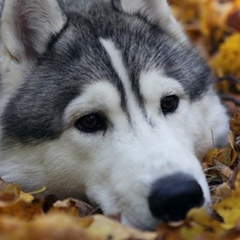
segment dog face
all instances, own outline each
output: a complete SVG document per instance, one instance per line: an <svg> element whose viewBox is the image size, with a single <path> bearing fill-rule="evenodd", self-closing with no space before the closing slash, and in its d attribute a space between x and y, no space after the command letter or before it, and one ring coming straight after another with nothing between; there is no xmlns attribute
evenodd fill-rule
<svg viewBox="0 0 240 240"><path fill-rule="evenodd" d="M2 19L3 57L1 100L1 147L0 158L1 164L0 175L3 179L20 183L26 191L46 186L48 193L54 193L61 197L86 197L93 203L100 206L105 214L121 213L123 223L145 229L152 229L161 221L177 221L183 218L191 207L204 205L208 206L210 202L210 193L199 160L212 145L212 131L217 144L222 142L227 130L227 116L216 95L213 90L209 70L198 55L189 45L178 23L173 19L166 1L124 0L120 1L102 2L79 12L68 10L53 0L39 1L8 0L5 4Z"/></svg>

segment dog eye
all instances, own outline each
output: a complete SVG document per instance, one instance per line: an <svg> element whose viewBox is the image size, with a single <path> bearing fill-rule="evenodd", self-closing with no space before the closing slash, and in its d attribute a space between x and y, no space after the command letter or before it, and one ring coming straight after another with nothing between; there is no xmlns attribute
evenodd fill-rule
<svg viewBox="0 0 240 240"><path fill-rule="evenodd" d="M161 104L161 108L164 114L172 113L178 108L179 102L179 98L175 95L171 95L169 96L168 96L162 99Z"/></svg>
<svg viewBox="0 0 240 240"><path fill-rule="evenodd" d="M79 130L83 132L90 133L94 133L98 131L105 131L106 129L106 120L104 117L97 113L92 113L94 114L89 114L82 117L75 123L75 127Z"/></svg>

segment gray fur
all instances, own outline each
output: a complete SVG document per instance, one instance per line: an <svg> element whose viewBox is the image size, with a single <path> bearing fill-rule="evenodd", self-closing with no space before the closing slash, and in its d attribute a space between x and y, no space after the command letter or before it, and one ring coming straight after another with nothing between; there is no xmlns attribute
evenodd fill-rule
<svg viewBox="0 0 240 240"><path fill-rule="evenodd" d="M78 10L84 11L88 11L94 3L101 2L105 1L103 0L86 0L88 1L84 0L58 0L62 7L69 10L75 10L80 11Z"/></svg>
<svg viewBox="0 0 240 240"><path fill-rule="evenodd" d="M52 37L44 54L37 59L36 63L28 73L24 82L15 95L6 106L2 121L4 139L9 141L35 144L44 141L59 138L64 129L62 116L65 108L76 96L80 95L82 90L85 86L101 79L106 79L117 85L123 97L122 105L126 112L125 94L118 77L111 65L109 57L99 42L99 38L111 39L123 54L124 62L131 80L132 89L141 106L143 102L139 89L139 79L140 71L158 67L168 76L176 79L181 83L187 94L192 101L200 98L207 89L210 83L208 68L192 47L179 43L158 26L151 24L140 16L128 14L120 11L109 3L102 2L98 3L88 2L87 7L88 11L64 10L68 20L61 32ZM84 1L74 2L79 8Z"/></svg>
<svg viewBox="0 0 240 240"><path fill-rule="evenodd" d="M101 208L104 214L109 215L120 213L123 224L144 229L154 229L162 220L176 221L175 215L182 218L190 206L198 206L202 204L208 209L211 200L209 188L199 161L211 146L214 138L216 145L225 145L228 128L228 118L213 88L209 69L198 54L190 45L181 27L172 16L167 0L79 0L6 0L1 20L2 54L0 101L0 177L8 182L16 182L27 192L46 186L46 191L40 195L55 194L60 198L71 197L87 199ZM175 206L174 215L157 211L160 205L164 207L166 201L178 199L184 194L171 195L175 188L174 181L180 182L190 195L187 203L185 198ZM196 191L181 176L190 176L199 194L198 201L192 205L192 195L196 196ZM162 182L166 184L165 178L170 181L168 196L162 190Z"/></svg>

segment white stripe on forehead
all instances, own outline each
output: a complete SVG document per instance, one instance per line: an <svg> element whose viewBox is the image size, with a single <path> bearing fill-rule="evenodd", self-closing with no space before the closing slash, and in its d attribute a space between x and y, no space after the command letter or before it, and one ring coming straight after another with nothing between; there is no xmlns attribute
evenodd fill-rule
<svg viewBox="0 0 240 240"><path fill-rule="evenodd" d="M114 43L114 42L109 39L106 39L100 38L100 41L102 45L108 54L111 60L114 69L122 83L123 84L127 99L127 107L130 112L130 113L135 110L132 109L136 109L139 108L136 102L136 100L133 93L129 77L128 72L124 64L122 53L117 48Z"/></svg>
<svg viewBox="0 0 240 240"><path fill-rule="evenodd" d="M105 49L109 56L111 60L112 66L113 64L114 69L118 75L124 86L126 91L129 91L130 87L131 87L127 70L124 65L122 56L121 52L117 49L115 45L110 39L106 39L100 38L100 41L102 45Z"/></svg>

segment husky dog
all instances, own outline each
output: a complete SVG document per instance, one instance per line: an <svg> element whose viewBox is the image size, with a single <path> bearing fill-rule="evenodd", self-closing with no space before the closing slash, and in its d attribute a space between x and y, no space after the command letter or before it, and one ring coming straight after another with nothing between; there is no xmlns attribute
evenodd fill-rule
<svg viewBox="0 0 240 240"><path fill-rule="evenodd" d="M167 0L98 0L94 1L42 0L6 0L2 11L1 24L2 53L0 106L1 122L0 145L0 175L5 181L20 183L24 191L30 191L46 186L45 194L54 193L60 197L74 197L86 199L102 209L105 214L113 214L120 213L123 224L145 229L154 229L158 223L183 219L190 208L201 206L209 207L210 195L207 183L199 161L209 148L224 143L228 129L228 118L214 90L210 70L189 43L179 23L173 18Z"/></svg>

